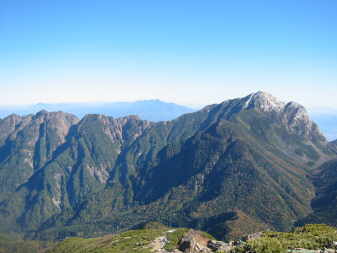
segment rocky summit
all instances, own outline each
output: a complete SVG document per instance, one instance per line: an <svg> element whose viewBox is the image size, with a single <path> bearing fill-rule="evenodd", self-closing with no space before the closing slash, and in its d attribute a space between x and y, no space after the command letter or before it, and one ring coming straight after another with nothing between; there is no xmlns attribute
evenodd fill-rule
<svg viewBox="0 0 337 253"><path fill-rule="evenodd" d="M321 190L322 184L334 184L327 179L332 174L326 169L336 156L336 145L327 141L317 125L311 120L303 106L293 102L285 103L264 92L257 92L242 98L227 100L220 104L210 105L196 112L185 114L171 121L152 122L141 119L137 116L116 118L95 114L88 114L80 120L68 113L41 111L35 115L20 116L12 115L0 120L0 232L23 234L27 238L45 240L57 240L72 236L98 236L135 228L148 221L158 221L174 227L188 227L207 231L219 239L224 240L239 238L244 234L269 229L288 231L298 222L315 217L325 217L321 213L322 202L312 202L316 197L337 196L332 188ZM329 224L336 224L335 211L331 209ZM315 195L315 191L319 191L321 195Z"/></svg>

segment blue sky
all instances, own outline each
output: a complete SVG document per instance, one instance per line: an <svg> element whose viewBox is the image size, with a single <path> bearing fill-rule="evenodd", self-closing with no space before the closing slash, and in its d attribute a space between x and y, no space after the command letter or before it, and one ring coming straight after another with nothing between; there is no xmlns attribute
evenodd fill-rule
<svg viewBox="0 0 337 253"><path fill-rule="evenodd" d="M267 91L285 102L296 101L309 108L337 108L337 1L288 0L276 1L195 1L172 0L150 1L71 1L60 0L56 1L2 0L0 4L0 105L15 105L22 104L95 101L131 101L156 98L185 105L203 105L221 102L229 98L240 97L259 90Z"/></svg>

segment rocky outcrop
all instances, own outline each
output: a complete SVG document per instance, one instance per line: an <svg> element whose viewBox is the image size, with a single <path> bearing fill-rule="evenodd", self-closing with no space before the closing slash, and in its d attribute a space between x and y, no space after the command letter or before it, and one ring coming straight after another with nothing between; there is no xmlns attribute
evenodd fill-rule
<svg viewBox="0 0 337 253"><path fill-rule="evenodd" d="M210 240L209 239L207 246L209 248L213 251L215 252L220 251L229 251L231 248L229 244L222 241Z"/></svg>
<svg viewBox="0 0 337 253"><path fill-rule="evenodd" d="M55 150L61 146L65 141L71 127L79 122L78 118L72 114L61 112L51 112L41 111L34 115L20 116L13 114L0 121L0 148L1 152L0 167L0 200L6 197L24 183L37 171L42 168L45 164L51 160Z"/></svg>
<svg viewBox="0 0 337 253"><path fill-rule="evenodd" d="M220 109L222 112L221 117L228 119L232 116L242 111L251 109L256 110L265 114L269 114L271 118L276 120L284 125L287 129L289 131L304 137L316 143L318 143L324 146L330 146L319 127L316 123L312 121L305 108L299 104L294 102L284 103L266 92L258 91L260 92L253 93L243 98L240 98L227 100L218 105L213 105L203 108L203 111L209 112Z"/></svg>
<svg viewBox="0 0 337 253"><path fill-rule="evenodd" d="M272 113L271 114L285 124L290 131L309 138L310 139L314 139L318 141L325 146L328 142L320 129L317 124L312 121L305 108L301 105L297 103L293 102L285 103L277 99L268 93L259 91L259 92L251 94L241 100L246 100L243 105L242 109L256 108L264 112Z"/></svg>
<svg viewBox="0 0 337 253"><path fill-rule="evenodd" d="M155 125L155 123L150 121L142 120L138 116L134 115L118 118L116 119L112 117L98 114L87 114L81 121L78 126L78 131L86 127L90 121L97 121L101 122L104 133L110 138L112 142L118 143L121 145L126 142L134 141L138 137L146 130L151 127Z"/></svg>
<svg viewBox="0 0 337 253"><path fill-rule="evenodd" d="M261 231L262 232L258 232L244 235L242 239L243 241L254 240L260 238L262 236L263 232Z"/></svg>
<svg viewBox="0 0 337 253"><path fill-rule="evenodd" d="M178 243L177 248L180 251L178 252L191 253L208 252L227 251L231 249L229 245L229 244L226 243L221 241L212 240L209 238L203 235L200 231L196 231L192 229L188 231L188 232L184 234L182 238Z"/></svg>

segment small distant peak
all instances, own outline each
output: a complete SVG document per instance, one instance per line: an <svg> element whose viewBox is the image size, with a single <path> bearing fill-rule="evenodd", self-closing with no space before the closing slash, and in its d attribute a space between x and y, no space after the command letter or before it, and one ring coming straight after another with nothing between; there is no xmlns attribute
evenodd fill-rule
<svg viewBox="0 0 337 253"><path fill-rule="evenodd" d="M44 106L48 104L44 103L40 102L40 103L34 105L37 106Z"/></svg>
<svg viewBox="0 0 337 253"><path fill-rule="evenodd" d="M74 116L75 117L73 114L64 112L59 110L60 111L55 111L49 112L45 110L41 110L37 112L36 115L37 116L41 116L48 115L52 117L64 116L66 115L70 116Z"/></svg>
<svg viewBox="0 0 337 253"><path fill-rule="evenodd" d="M45 110L41 110L35 114L37 115L35 116L42 116L47 114L50 113Z"/></svg>
<svg viewBox="0 0 337 253"><path fill-rule="evenodd" d="M300 109L304 108L303 109L305 108L301 105L295 102L292 101L290 102L285 106L287 107L298 108L302 108Z"/></svg>
<svg viewBox="0 0 337 253"><path fill-rule="evenodd" d="M252 95L257 96L270 96L272 95L268 93L263 91L257 91L259 92L252 93Z"/></svg>
<svg viewBox="0 0 337 253"><path fill-rule="evenodd" d="M13 113L9 115L5 118L9 117L13 117L11 118L16 117L14 118L18 117L22 117L18 115L19 114Z"/></svg>
<svg viewBox="0 0 337 253"><path fill-rule="evenodd" d="M144 102L149 102L158 103L162 103L164 102L158 99L151 99L149 100L144 100Z"/></svg>
<svg viewBox="0 0 337 253"><path fill-rule="evenodd" d="M257 91L259 92L253 93L249 96L252 96L252 99L259 100L264 100L275 101L279 101L279 100L270 94L266 92L261 91Z"/></svg>
<svg viewBox="0 0 337 253"><path fill-rule="evenodd" d="M118 121L125 121L132 120L141 121L141 118L137 115L128 115L130 116L126 116L117 118Z"/></svg>
<svg viewBox="0 0 337 253"><path fill-rule="evenodd" d="M62 111L49 112L45 110L40 110L34 115L32 116L35 118L44 117L56 119L60 119L66 117L73 117L77 119L77 117L69 113L66 113Z"/></svg>
<svg viewBox="0 0 337 253"><path fill-rule="evenodd" d="M102 119L100 118L106 117L104 115L96 113L88 113L90 114L86 114L83 118L84 119L93 119L97 118Z"/></svg>
<svg viewBox="0 0 337 253"><path fill-rule="evenodd" d="M125 118L137 120L141 120L141 118L137 115L128 115L130 116L126 116Z"/></svg>
<svg viewBox="0 0 337 253"><path fill-rule="evenodd" d="M22 117L14 113L11 114L4 118L4 120L8 119L7 120L19 119Z"/></svg>

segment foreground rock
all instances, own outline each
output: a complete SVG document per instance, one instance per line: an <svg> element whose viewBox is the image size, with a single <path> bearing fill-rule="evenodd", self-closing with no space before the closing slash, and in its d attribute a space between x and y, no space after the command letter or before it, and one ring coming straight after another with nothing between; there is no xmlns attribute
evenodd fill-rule
<svg viewBox="0 0 337 253"><path fill-rule="evenodd" d="M229 251L231 248L229 244L227 243L225 243L221 241L210 240L208 243L208 248L209 248L215 252L218 251Z"/></svg>
<svg viewBox="0 0 337 253"><path fill-rule="evenodd" d="M232 248L228 244L221 241L212 240L208 237L203 235L200 231L191 230L184 234L182 238L179 242L177 246L177 249L181 252L187 253L206 252L227 251L228 251Z"/></svg>

